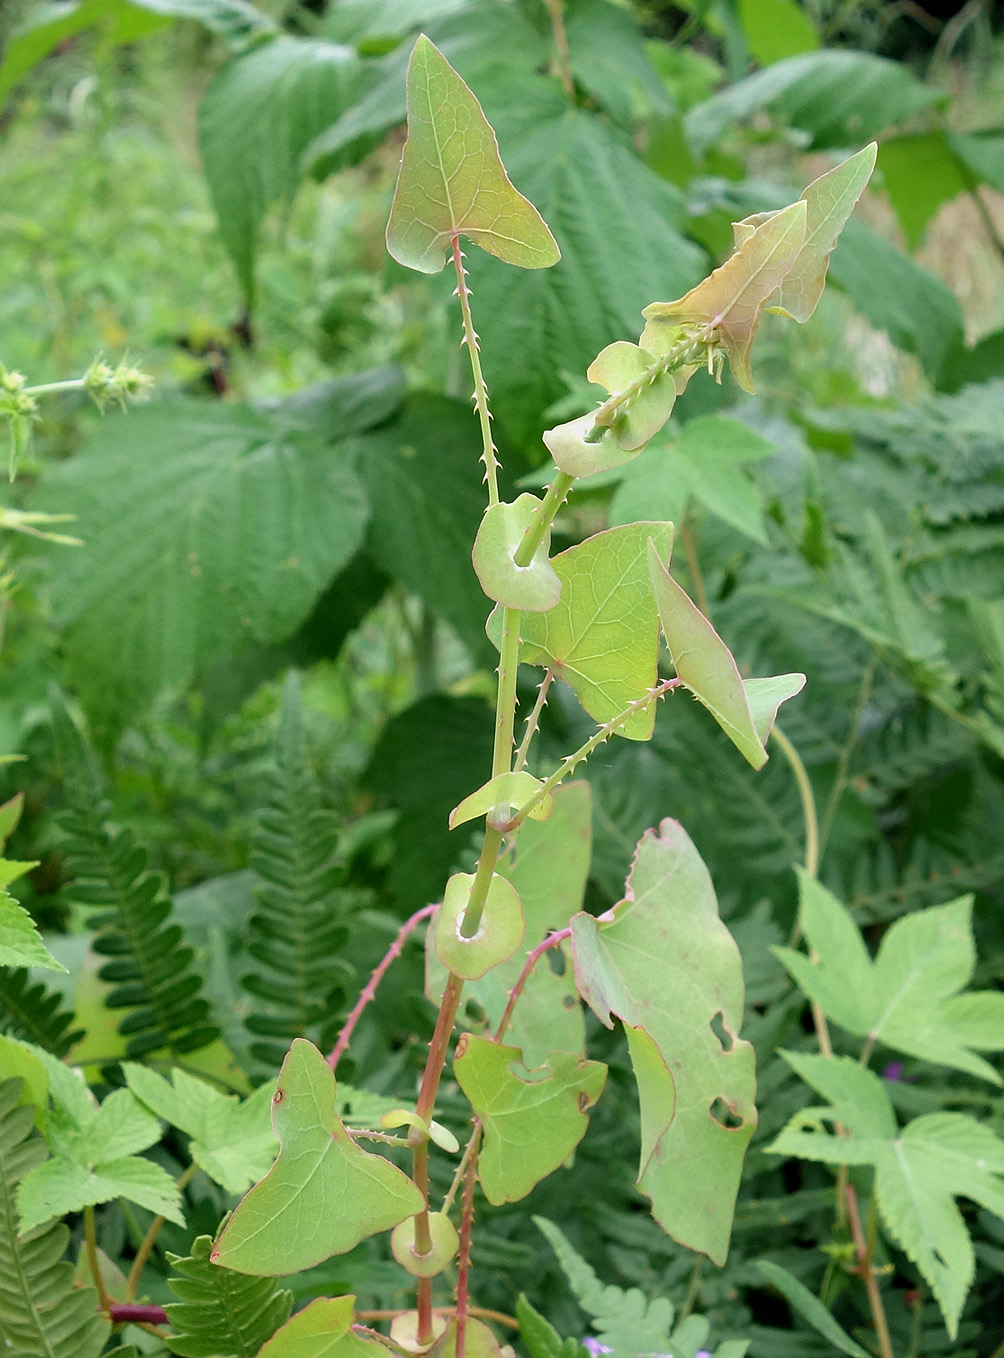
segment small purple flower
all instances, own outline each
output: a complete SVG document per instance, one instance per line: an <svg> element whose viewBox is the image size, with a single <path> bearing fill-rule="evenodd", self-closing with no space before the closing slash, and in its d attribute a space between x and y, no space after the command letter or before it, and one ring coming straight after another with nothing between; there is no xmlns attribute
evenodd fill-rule
<svg viewBox="0 0 1004 1358"><path fill-rule="evenodd" d="M601 1355L611 1354L613 1350L610 1347L603 1344L594 1337L587 1337L581 1341L592 1358L601 1358Z"/></svg>
<svg viewBox="0 0 1004 1358"><path fill-rule="evenodd" d="M882 1071L882 1078L893 1083L911 1083L915 1077L910 1077L905 1074L905 1063L901 1061L895 1061L887 1064Z"/></svg>
<svg viewBox="0 0 1004 1358"><path fill-rule="evenodd" d="M696 1353L695 1358L712 1358L711 1352L704 1350L700 1350Z"/></svg>

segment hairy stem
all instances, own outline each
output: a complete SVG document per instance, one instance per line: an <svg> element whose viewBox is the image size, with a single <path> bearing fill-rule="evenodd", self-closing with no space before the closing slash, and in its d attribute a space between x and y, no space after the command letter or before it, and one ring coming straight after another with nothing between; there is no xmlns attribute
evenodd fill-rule
<svg viewBox="0 0 1004 1358"><path fill-rule="evenodd" d="M401 953L408 937L421 922L431 916L438 908L438 904L431 904L421 908L402 924L393 942L381 961L373 971L348 1017L328 1058L329 1067L334 1071L341 1057L348 1047L355 1028L366 1007L374 998L378 985L391 964Z"/></svg>
<svg viewBox="0 0 1004 1358"><path fill-rule="evenodd" d="M482 438L482 457L485 467L485 478L488 488L489 506L499 502L497 453L491 433L491 415L488 402L488 394L481 367L478 337L474 328L470 304L470 294L458 235L452 238L452 256L457 279L457 294L462 309L464 338L471 364L474 383L474 401L479 420Z"/></svg>

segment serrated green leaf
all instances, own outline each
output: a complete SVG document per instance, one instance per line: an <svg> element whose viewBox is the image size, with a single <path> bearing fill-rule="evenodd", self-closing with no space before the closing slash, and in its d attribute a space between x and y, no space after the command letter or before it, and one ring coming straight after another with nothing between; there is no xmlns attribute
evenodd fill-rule
<svg viewBox="0 0 1004 1358"><path fill-rule="evenodd" d="M450 829L491 811L497 806L505 805L514 810L529 800L543 786L540 781L524 770L499 774L466 798L451 812L449 819ZM553 803L553 794L547 794L528 815L533 819L544 820L550 815Z"/></svg>
<svg viewBox="0 0 1004 1358"><path fill-rule="evenodd" d="M581 913L572 921L576 982L580 994L607 1027L615 1013L629 1029L641 1029L645 1036L632 1047L640 1093L645 1156L640 1166L639 1189L651 1198L654 1217L673 1238L721 1263L726 1255L743 1155L756 1123L754 1057L752 1046L737 1036L743 1010L743 982L738 948L719 918L711 879L693 844L676 821L663 820L657 833L649 830L639 844L624 899L601 919ZM714 1115L719 1102L730 1114L731 1128ZM713 1026L717 1021L726 1035L724 1046Z"/></svg>
<svg viewBox="0 0 1004 1358"><path fill-rule="evenodd" d="M155 1215L161 1215L180 1226L184 1226L184 1218L175 1182L165 1170L151 1161L134 1156L106 1160L91 1168L61 1156L48 1160L25 1177L18 1186L17 1202L23 1231L27 1232L57 1217L121 1197L146 1208Z"/></svg>
<svg viewBox="0 0 1004 1358"><path fill-rule="evenodd" d="M213 1247L211 1262L256 1276L296 1273L353 1248L361 1239L391 1227L422 1209L423 1199L415 1185L389 1161L355 1146L335 1112L335 1079L322 1054L308 1040L295 1039L280 1072L273 1101L272 1122L281 1146L278 1160L268 1175L243 1198Z"/></svg>
<svg viewBox="0 0 1004 1358"><path fill-rule="evenodd" d="M554 606L560 594L560 582L549 562L550 528L546 533L528 566L517 566L514 557L541 502L534 495L522 494L513 504L497 503L487 509L478 531L473 550L473 564L485 595L505 606L523 611L543 612Z"/></svg>
<svg viewBox="0 0 1004 1358"><path fill-rule="evenodd" d="M499 155L496 137L472 92L429 39L420 34L412 51L407 80L408 136L387 229L387 250L401 264L427 274L441 271L452 241L463 235L506 262L528 269L549 267L559 260L560 252L540 214L511 184Z"/></svg>
<svg viewBox="0 0 1004 1358"><path fill-rule="evenodd" d="M650 58L642 31L634 15L607 0L577 0L568 10L565 25L569 49L571 71L575 82L595 98L598 104L625 127L633 128L637 121L654 113L664 116L673 113L673 103L666 86Z"/></svg>
<svg viewBox="0 0 1004 1358"><path fill-rule="evenodd" d="M967 179L952 142L944 129L905 135L884 140L878 152L878 165L886 191L911 249L916 249L921 242L930 221L941 206L967 189Z"/></svg>
<svg viewBox="0 0 1004 1358"><path fill-rule="evenodd" d="M819 1003L832 1020L850 1032L926 1060L963 1070L1000 1086L1002 1080L996 1069L974 1052L1004 1049L1004 995L996 991L971 992L964 989L972 977L976 957L971 928L972 897L912 913L894 922L885 935L874 963L870 959L859 931L847 909L815 880L800 872L801 921L813 959L790 949L774 950L804 992Z"/></svg>
<svg viewBox="0 0 1004 1358"><path fill-rule="evenodd" d="M809 15L795 0L739 0L739 14L751 53L760 66L764 66L821 47L819 34Z"/></svg>
<svg viewBox="0 0 1004 1358"><path fill-rule="evenodd" d="M0 847L3 844L17 826L23 809L24 793L18 793L0 806Z"/></svg>
<svg viewBox="0 0 1004 1358"><path fill-rule="evenodd" d="M292 198L301 176L301 157L305 147L355 101L361 86L362 66L353 48L322 40L283 36L259 44L231 58L218 71L199 107L199 142L206 175L223 242L234 264L248 305L253 304L255 292L254 269L259 228L269 207Z"/></svg>
<svg viewBox="0 0 1004 1358"><path fill-rule="evenodd" d="M460 1040L454 1060L454 1074L484 1128L484 1142L478 1160L478 1178L488 1200L495 1205L516 1201L526 1196L537 1183L561 1166L581 1140L588 1127L588 1113L601 1094L606 1077L606 1066L568 1053L551 1051L543 1068L520 1074L524 1054L517 1048L465 1033Z"/></svg>
<svg viewBox="0 0 1004 1358"><path fill-rule="evenodd" d="M57 961L45 945L31 916L14 897L0 886L0 965L12 967L40 967L48 970L66 972L67 968ZM32 863L13 863L0 859L0 882L13 879L38 864Z"/></svg>
<svg viewBox="0 0 1004 1358"><path fill-rule="evenodd" d="M306 617L329 581L360 545L368 510L363 489L344 456L321 441L284 428L277 419L231 404L176 401L156 403L119 419L108 419L82 455L51 468L43 493L62 504L72 500L85 544L67 564L65 555L53 557L53 597L73 666L91 699L104 709L150 697L163 685L180 681L249 640L278 641L290 635Z"/></svg>
<svg viewBox="0 0 1004 1358"><path fill-rule="evenodd" d="M582 1358L586 1351L576 1338L562 1339L552 1325L530 1305L525 1296L520 1293L516 1305L516 1315L520 1328L520 1338L532 1358Z"/></svg>
<svg viewBox="0 0 1004 1358"><path fill-rule="evenodd" d="M265 1083L244 1101L222 1092L177 1068L171 1072L171 1084L151 1069L126 1061L122 1066L130 1091L160 1117L191 1137L190 1153L194 1162L229 1193L238 1195L267 1173L278 1153L278 1143L270 1123L269 1111L274 1085Z"/></svg>
<svg viewBox="0 0 1004 1358"><path fill-rule="evenodd" d="M903 122L940 98L937 91L923 84L901 63L868 53L835 48L790 57L738 82L690 109L685 116L685 126L692 144L701 152L718 140L732 122L740 121L767 107L792 126L810 133L812 148L843 147L870 140L890 126Z"/></svg>
<svg viewBox="0 0 1004 1358"><path fill-rule="evenodd" d="M860 1135L852 1122L853 1135L838 1137L820 1129L824 1121L843 1121L848 1110L846 1104L838 1114L837 1108L805 1110L795 1116L768 1149L772 1153L837 1164L875 1166L875 1191L883 1224L890 1238L913 1260L937 1297L950 1337L956 1338L962 1308L973 1279L975 1267L971 1241L963 1218L953 1199L967 1197L999 1217L1004 1216L1004 1144L990 1129L959 1113L933 1113L915 1119L899 1132L888 1136ZM825 1094L832 1081L832 1071L819 1064L824 1057L807 1066L802 1058L803 1074ZM895 1127L891 1106L878 1078L868 1072L878 1089L874 1097L886 1099L885 1119Z"/></svg>
<svg viewBox="0 0 1004 1358"><path fill-rule="evenodd" d="M735 380L747 393L754 391L749 355L764 306L779 289L797 261L806 233L807 206L801 199L756 226L725 263L683 297L674 302L650 304L642 311L647 323L640 340L642 347L660 356L678 341L680 325L692 327L724 347Z"/></svg>
<svg viewBox="0 0 1004 1358"><path fill-rule="evenodd" d="M356 1297L350 1295L332 1299L320 1298L311 1302L277 1330L259 1351L257 1358L381 1358L386 1358L387 1348L377 1341L352 1333Z"/></svg>
<svg viewBox="0 0 1004 1358"><path fill-rule="evenodd" d="M854 1358L870 1358L869 1354L856 1343L836 1321L820 1300L786 1269L771 1261L758 1258L755 1265L770 1285L779 1291L795 1312L836 1348Z"/></svg>
<svg viewBox="0 0 1004 1358"><path fill-rule="evenodd" d="M644 523L604 531L554 557L552 564L562 584L561 599L548 613L527 616L521 621L522 658L530 663L546 665L573 688L586 711L600 724L610 720L654 686L657 678L658 638L656 609L647 575L645 551L650 538L661 558L668 559L672 546L672 525ZM648 740L654 727L654 709L650 707L634 713L617 732L630 740Z"/></svg>
<svg viewBox="0 0 1004 1358"><path fill-rule="evenodd" d="M754 718L747 688L731 654L706 617L692 602L663 565L655 548L650 547L651 578L664 634L678 675L686 686L712 714L718 723L751 765L758 770L768 759L764 745L780 703L799 692L805 683L805 675L787 675L751 681L758 720Z"/></svg>
<svg viewBox="0 0 1004 1358"><path fill-rule="evenodd" d="M877 1073L849 1057L838 1057L782 1051L781 1055L803 1081L825 1097L836 1119L857 1138L894 1139L897 1132L897 1125L887 1090Z"/></svg>
<svg viewBox="0 0 1004 1358"><path fill-rule="evenodd" d="M167 1257L172 1269L167 1285L179 1300L164 1306L172 1329L165 1341L169 1349L183 1358L258 1358L261 1347L288 1318L293 1298L291 1291L276 1291L274 1278L251 1278L211 1263L212 1239L204 1234L196 1238L191 1247L191 1257L182 1257L169 1253Z"/></svg>

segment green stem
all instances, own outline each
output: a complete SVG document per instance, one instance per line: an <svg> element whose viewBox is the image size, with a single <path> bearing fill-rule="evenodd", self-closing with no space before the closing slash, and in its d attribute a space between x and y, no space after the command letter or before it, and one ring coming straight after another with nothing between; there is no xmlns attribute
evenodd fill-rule
<svg viewBox="0 0 1004 1358"><path fill-rule="evenodd" d="M519 645L519 633L521 616L519 610L504 607L502 615L502 632L499 667L492 769L492 778L509 771L511 766L515 719Z"/></svg>
<svg viewBox="0 0 1004 1358"><path fill-rule="evenodd" d="M572 476L559 471L555 476L543 500L536 511L513 558L516 565L520 567L527 567L544 538L574 481Z"/></svg>
<svg viewBox="0 0 1004 1358"><path fill-rule="evenodd" d="M814 878L818 875L819 859L819 833L818 820L813 789L805 766L794 745L779 726L775 724L770 734L779 747L795 778L801 801L805 830L805 849L804 864L806 872Z"/></svg>
<svg viewBox="0 0 1004 1358"><path fill-rule="evenodd" d="M135 1298L144 1268L165 1220L165 1216L157 1215L153 1220L137 1251L128 1276L125 1297L126 1303L131 1303ZM178 1179L177 1187L180 1193L186 1188L197 1171L198 1166L193 1162Z"/></svg>
<svg viewBox="0 0 1004 1358"><path fill-rule="evenodd" d="M482 434L482 457L485 467L485 478L488 489L489 506L499 502L497 475L498 469L497 451L491 435L491 417L488 401L488 394L481 367L478 337L474 328L470 304L470 291L468 287L458 236L454 236L452 242L452 255L457 278L457 294L461 307L463 319L464 341L467 347L472 369L474 384L474 399Z"/></svg>
<svg viewBox="0 0 1004 1358"><path fill-rule="evenodd" d="M98 1296L101 1309L107 1314L111 1304L111 1299L106 1290L100 1267L96 1237L95 1219L93 1206L85 1206L83 1216L85 1243L85 1248L88 1265Z"/></svg>
<svg viewBox="0 0 1004 1358"><path fill-rule="evenodd" d="M36 385L24 388L21 394L34 397L69 391L84 390L85 378L77 378Z"/></svg>

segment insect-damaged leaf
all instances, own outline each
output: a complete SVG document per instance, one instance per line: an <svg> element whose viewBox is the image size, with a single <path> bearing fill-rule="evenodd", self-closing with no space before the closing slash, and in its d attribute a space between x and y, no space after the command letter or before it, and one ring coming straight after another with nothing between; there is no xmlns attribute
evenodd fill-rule
<svg viewBox="0 0 1004 1358"><path fill-rule="evenodd" d="M586 711L600 724L611 720L655 685L657 677L658 622L644 557L646 542L651 538L660 557L668 559L672 545L672 524L641 523L601 532L555 557L552 563L563 587L558 603L548 612L523 617L521 659L547 666L572 686ZM648 740L655 725L652 706L636 711L617 731L629 739Z"/></svg>
<svg viewBox="0 0 1004 1358"><path fill-rule="evenodd" d="M273 1102L273 1124L281 1146L278 1160L265 1178L244 1197L213 1247L212 1261L237 1271L260 1276L293 1274L353 1248L360 1240L391 1227L422 1209L424 1199L416 1186L390 1162L355 1145L335 1112L335 1078L318 1049L305 1039L295 1039L281 1069Z"/></svg>
<svg viewBox="0 0 1004 1358"><path fill-rule="evenodd" d="M754 392L749 356L762 310L794 267L806 233L807 206L801 199L758 224L727 261L677 302L650 304L642 313L648 322L640 340L641 348L662 356L678 340L681 324L724 348L736 381L746 392Z"/></svg>
<svg viewBox="0 0 1004 1358"><path fill-rule="evenodd" d="M806 224L804 240L793 267L784 280L772 311L777 310L800 322L806 321L812 314L824 289L829 258L848 218L867 184L875 165L877 148L874 142L812 182L799 198L806 203ZM763 212L734 224L735 243L738 248L761 224L778 214Z"/></svg>
<svg viewBox="0 0 1004 1358"><path fill-rule="evenodd" d="M487 251L518 267L533 269L554 265L561 255L551 233L533 205L513 188L502 164L495 135L474 95L430 40L420 34L412 53L407 76L408 135L386 234L388 252L402 265L428 274L441 271L452 239L463 234Z"/></svg>
<svg viewBox="0 0 1004 1358"><path fill-rule="evenodd" d="M753 768L760 769L768 758L765 743L781 703L799 692L805 683L805 675L795 674L743 681L730 651L709 622L664 567L654 544L650 544L649 555L652 582L663 630L677 674L690 691L703 703Z"/></svg>
<svg viewBox="0 0 1004 1358"><path fill-rule="evenodd" d="M479 1180L489 1201L496 1205L524 1198L538 1182L557 1169L575 1149L588 1127L587 1112L598 1100L607 1076L604 1064L556 1050L548 1055L544 1069L518 1074L524 1056L519 1048L468 1034L460 1038L454 1063L455 1076L484 1127L485 1140L478 1159Z"/></svg>
<svg viewBox="0 0 1004 1358"><path fill-rule="evenodd" d="M572 921L576 981L580 994L608 1027L615 1013L625 1025L639 1089L642 1125L642 1155L639 1187L652 1201L653 1215L673 1238L723 1264L726 1255L743 1155L755 1125L755 1060L752 1046L737 1037L743 1009L743 980L738 948L718 916L715 895L706 867L679 823L668 819L640 840L624 899L603 917L578 913Z"/></svg>

